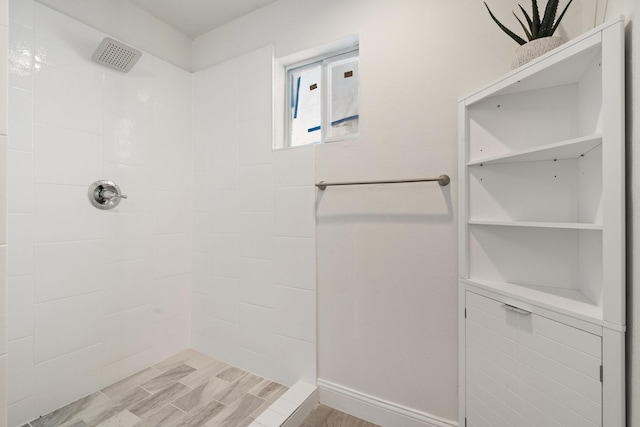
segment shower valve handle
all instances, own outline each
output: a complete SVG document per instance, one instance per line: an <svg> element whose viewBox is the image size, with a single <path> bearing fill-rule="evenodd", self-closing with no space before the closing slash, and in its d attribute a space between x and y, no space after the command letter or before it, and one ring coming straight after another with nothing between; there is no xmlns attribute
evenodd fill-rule
<svg viewBox="0 0 640 427"><path fill-rule="evenodd" d="M127 199L128 197L121 193L120 189L114 182L107 180L98 180L89 186L88 195L91 204L96 208L105 210L114 208L119 204L122 199Z"/></svg>
<svg viewBox="0 0 640 427"><path fill-rule="evenodd" d="M116 198L127 199L128 197L127 195L119 194L116 193L110 190L104 189L100 192L100 196L104 199L109 200Z"/></svg>

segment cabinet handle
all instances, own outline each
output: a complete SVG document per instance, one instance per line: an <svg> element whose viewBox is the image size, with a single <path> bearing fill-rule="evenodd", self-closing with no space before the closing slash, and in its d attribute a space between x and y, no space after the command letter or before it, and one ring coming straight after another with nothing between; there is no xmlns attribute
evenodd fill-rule
<svg viewBox="0 0 640 427"><path fill-rule="evenodd" d="M515 312L519 314L525 315L529 315L532 313L531 312L514 306L507 304L502 304L502 307L508 310Z"/></svg>

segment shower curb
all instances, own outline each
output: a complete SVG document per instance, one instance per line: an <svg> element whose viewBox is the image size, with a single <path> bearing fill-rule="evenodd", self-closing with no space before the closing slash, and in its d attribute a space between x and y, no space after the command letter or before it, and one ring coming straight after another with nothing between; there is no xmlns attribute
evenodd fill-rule
<svg viewBox="0 0 640 427"><path fill-rule="evenodd" d="M298 427L317 405L319 401L319 392L317 386L303 381L298 381L278 399L253 421L248 427Z"/></svg>

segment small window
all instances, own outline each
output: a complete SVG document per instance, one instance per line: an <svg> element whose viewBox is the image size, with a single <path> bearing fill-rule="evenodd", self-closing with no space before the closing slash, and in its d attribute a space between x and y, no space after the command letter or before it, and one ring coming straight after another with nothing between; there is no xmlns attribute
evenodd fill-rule
<svg viewBox="0 0 640 427"><path fill-rule="evenodd" d="M353 50L348 52L327 57L323 59L287 67L286 76L287 104L285 116L287 147L293 147L316 143L330 142L354 137L358 135L359 113L358 91L359 71L358 50Z"/></svg>

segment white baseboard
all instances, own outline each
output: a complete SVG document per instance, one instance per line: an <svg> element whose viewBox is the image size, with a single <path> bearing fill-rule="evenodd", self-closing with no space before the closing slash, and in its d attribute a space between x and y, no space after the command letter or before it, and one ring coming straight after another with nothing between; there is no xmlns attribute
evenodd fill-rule
<svg viewBox="0 0 640 427"><path fill-rule="evenodd" d="M320 403L372 423L385 427L451 427L458 426L457 422L439 417L374 397L318 378L317 383L320 390Z"/></svg>

